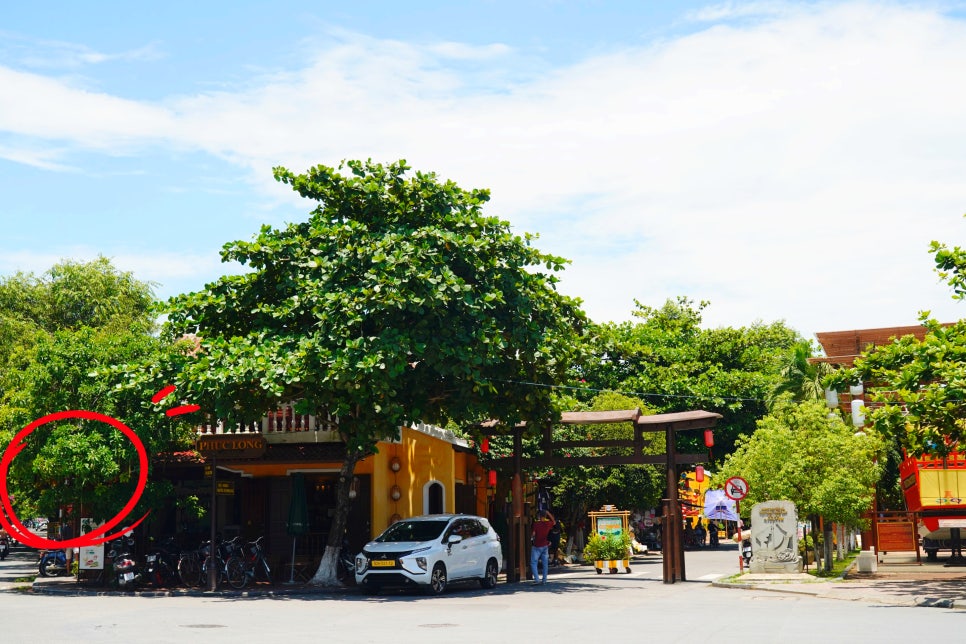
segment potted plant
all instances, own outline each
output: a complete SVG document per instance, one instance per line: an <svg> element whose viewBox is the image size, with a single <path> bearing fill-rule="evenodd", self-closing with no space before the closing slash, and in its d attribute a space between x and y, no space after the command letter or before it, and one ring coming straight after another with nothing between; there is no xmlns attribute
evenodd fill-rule
<svg viewBox="0 0 966 644"><path fill-rule="evenodd" d="M625 532L618 535L606 535L592 534L588 540L583 555L585 561L593 561L598 574L602 574L603 570L607 569L610 573L615 573L622 569L628 573L632 572L629 565L631 542L630 535Z"/></svg>

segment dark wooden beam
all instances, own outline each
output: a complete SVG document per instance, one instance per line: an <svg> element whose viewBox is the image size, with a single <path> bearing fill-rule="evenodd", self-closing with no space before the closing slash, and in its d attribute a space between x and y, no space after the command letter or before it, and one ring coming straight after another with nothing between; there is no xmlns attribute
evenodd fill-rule
<svg viewBox="0 0 966 644"><path fill-rule="evenodd" d="M553 456L521 457L519 461L522 468L526 469L530 467L557 467L580 466L615 465L666 464L667 456L663 455L613 455L557 457ZM683 464L704 463L708 461L708 454L675 454L674 464ZM504 469L515 464L514 457L504 457L488 461L488 466L497 469Z"/></svg>

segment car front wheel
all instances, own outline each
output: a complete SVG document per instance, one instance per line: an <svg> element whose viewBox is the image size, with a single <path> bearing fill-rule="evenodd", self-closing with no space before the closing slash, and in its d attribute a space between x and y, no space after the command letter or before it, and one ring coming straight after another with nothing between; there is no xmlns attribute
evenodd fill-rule
<svg viewBox="0 0 966 644"><path fill-rule="evenodd" d="M497 584L497 580L499 572L499 568L495 559L490 559L487 563L484 575L480 580L481 586L486 589L493 589Z"/></svg>
<svg viewBox="0 0 966 644"><path fill-rule="evenodd" d="M480 585L484 588L496 588L496 579L500 573L500 566L496 563L496 559L491 559L486 562L486 572L483 573L483 576L480 580Z"/></svg>
<svg viewBox="0 0 966 644"><path fill-rule="evenodd" d="M442 562L437 562L432 571L429 584L427 588L427 593L433 595L439 595L443 593L447 584L447 574L445 566Z"/></svg>

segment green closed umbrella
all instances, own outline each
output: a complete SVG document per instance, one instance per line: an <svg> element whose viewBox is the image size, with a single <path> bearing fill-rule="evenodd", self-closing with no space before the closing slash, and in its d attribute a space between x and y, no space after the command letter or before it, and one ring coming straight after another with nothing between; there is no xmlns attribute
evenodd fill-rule
<svg viewBox="0 0 966 644"><path fill-rule="evenodd" d="M294 583L296 541L298 536L306 534L309 529L308 510L305 489L304 474L295 472L292 476L292 483L290 505L287 526L287 533L293 536L293 543L291 565L290 584Z"/></svg>

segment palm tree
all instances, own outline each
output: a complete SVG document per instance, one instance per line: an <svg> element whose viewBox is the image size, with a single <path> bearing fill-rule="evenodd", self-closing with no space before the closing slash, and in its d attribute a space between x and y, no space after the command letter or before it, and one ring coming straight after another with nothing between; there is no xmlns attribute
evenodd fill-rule
<svg viewBox="0 0 966 644"><path fill-rule="evenodd" d="M828 363L809 361L813 356L813 347L811 342L807 340L802 340L793 345L788 361L780 371L781 381L774 386L770 392L766 401L768 408L772 409L780 398L788 398L797 402L814 399L823 399L825 394L822 379L834 371L834 367Z"/></svg>

